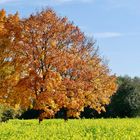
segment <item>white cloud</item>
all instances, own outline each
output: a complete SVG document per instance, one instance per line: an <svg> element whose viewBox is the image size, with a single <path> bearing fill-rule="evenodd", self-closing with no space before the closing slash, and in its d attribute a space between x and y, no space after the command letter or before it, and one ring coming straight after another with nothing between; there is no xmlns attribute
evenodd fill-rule
<svg viewBox="0 0 140 140"><path fill-rule="evenodd" d="M64 4L71 3L90 3L96 1L94 0L35 0L37 1L30 0L29 3L29 4L32 3L36 5L42 6L44 4L53 5L51 6ZM0 4L2 5L3 4L10 4L10 3L14 4L15 1L15 4L20 4L18 3L22 4L20 3L25 3L25 0L0 0Z"/></svg>
<svg viewBox="0 0 140 140"><path fill-rule="evenodd" d="M79 2L86 3L93 2L95 0L50 0L51 2L58 3L62 3L75 2Z"/></svg>
<svg viewBox="0 0 140 140"><path fill-rule="evenodd" d="M52 0L54 2L61 3L70 2L74 0Z"/></svg>
<svg viewBox="0 0 140 140"><path fill-rule="evenodd" d="M81 0L81 2L87 3L94 2L94 0Z"/></svg>
<svg viewBox="0 0 140 140"><path fill-rule="evenodd" d="M110 38L119 37L123 36L123 34L118 32L98 32L100 33L95 33L92 35L96 38Z"/></svg>
<svg viewBox="0 0 140 140"><path fill-rule="evenodd" d="M112 38L125 37L136 36L140 36L140 32L129 32L125 33L115 32L101 32L87 33L85 31L85 35L89 37L91 37L97 39Z"/></svg>
<svg viewBox="0 0 140 140"><path fill-rule="evenodd" d="M10 3L11 2L15 2L19 0L0 0L0 4Z"/></svg>

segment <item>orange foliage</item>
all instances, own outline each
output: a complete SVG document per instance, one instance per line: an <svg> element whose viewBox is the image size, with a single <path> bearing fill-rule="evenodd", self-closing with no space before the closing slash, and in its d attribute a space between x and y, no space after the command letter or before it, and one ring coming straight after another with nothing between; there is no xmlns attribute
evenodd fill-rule
<svg viewBox="0 0 140 140"><path fill-rule="evenodd" d="M0 101L12 105L20 104L21 108L27 108L31 107L38 110L44 110L39 116L49 118L54 116L61 108L66 108L68 116L78 117L83 109L88 106L98 111L98 112L105 111L104 106L109 103L111 97L117 88L116 83L116 77L111 75L110 74L108 68L99 56L94 46L94 42L90 40L81 32L79 28L73 25L73 23L69 22L67 18L58 17L54 11L49 8L26 19L19 19L18 14L6 16L4 9L0 13L0 29L2 28L5 30L0 30L0 35L2 38L0 41L0 47L4 45L7 47L3 49L3 53L0 57L0 65L2 68L4 63L13 67L13 71L1 81ZM10 58L10 61L6 61L6 58Z"/></svg>

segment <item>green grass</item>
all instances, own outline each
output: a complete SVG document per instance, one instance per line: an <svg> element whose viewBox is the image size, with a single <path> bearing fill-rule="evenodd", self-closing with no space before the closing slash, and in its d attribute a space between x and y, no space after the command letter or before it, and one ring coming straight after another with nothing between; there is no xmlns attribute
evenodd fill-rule
<svg viewBox="0 0 140 140"><path fill-rule="evenodd" d="M64 122L63 120L44 120L39 126L38 120L10 120L9 122L5 123L0 123L0 140L59 140L57 139L64 140L140 140L140 119L92 119L90 120L85 119L81 120L68 120L68 122Z"/></svg>

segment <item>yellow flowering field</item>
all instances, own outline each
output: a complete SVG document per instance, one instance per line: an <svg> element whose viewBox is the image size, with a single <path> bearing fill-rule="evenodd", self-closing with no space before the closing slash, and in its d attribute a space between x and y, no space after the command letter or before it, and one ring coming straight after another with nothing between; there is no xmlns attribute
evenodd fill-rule
<svg viewBox="0 0 140 140"><path fill-rule="evenodd" d="M56 119L45 120L40 124L39 125L38 120L10 120L9 122L5 123L0 123L0 140L140 140L140 119L136 118L138 119L82 119L76 120L78 119L69 120L65 123L64 120Z"/></svg>

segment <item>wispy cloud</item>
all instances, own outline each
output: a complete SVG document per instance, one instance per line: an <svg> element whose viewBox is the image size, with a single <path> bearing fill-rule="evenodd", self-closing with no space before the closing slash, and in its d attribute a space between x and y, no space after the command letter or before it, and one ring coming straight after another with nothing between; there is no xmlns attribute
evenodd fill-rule
<svg viewBox="0 0 140 140"><path fill-rule="evenodd" d="M49 0L48 2L56 4L60 4L69 3L90 3L95 1L93 0Z"/></svg>
<svg viewBox="0 0 140 140"><path fill-rule="evenodd" d="M124 35L124 34L117 32L98 32L100 33L95 33L92 35L96 38L111 38L120 37Z"/></svg>
<svg viewBox="0 0 140 140"><path fill-rule="evenodd" d="M3 4L13 2L17 2L19 0L0 0L0 4Z"/></svg>
<svg viewBox="0 0 140 140"><path fill-rule="evenodd" d="M72 0L49 0L56 3L64 3L74 1Z"/></svg>
<svg viewBox="0 0 140 140"><path fill-rule="evenodd" d="M94 0L39 0L37 1L31 0L27 3L29 4L32 3L34 5L43 6L41 5L46 5L46 4L54 6L55 5L69 4L72 3L90 3L96 1ZM14 4L22 4L20 3L24 4L26 2L23 0L0 0L0 4L3 5L12 3L12 4L16 3Z"/></svg>
<svg viewBox="0 0 140 140"><path fill-rule="evenodd" d="M126 37L133 36L140 36L140 32L129 32L125 33L115 32L96 32L98 33L89 34L89 36L94 36L96 38L112 38L123 37L126 36L124 37L128 36Z"/></svg>

